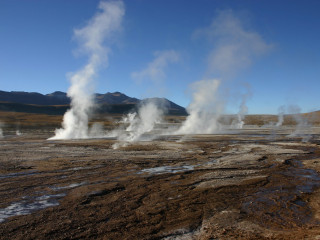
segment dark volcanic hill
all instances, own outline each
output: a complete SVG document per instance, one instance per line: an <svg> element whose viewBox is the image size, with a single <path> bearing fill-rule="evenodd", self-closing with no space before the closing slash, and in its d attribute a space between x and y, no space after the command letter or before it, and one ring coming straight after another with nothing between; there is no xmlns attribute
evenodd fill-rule
<svg viewBox="0 0 320 240"><path fill-rule="evenodd" d="M8 111L40 113L57 114L63 114L70 103L70 99L65 92L58 91L45 95L34 92L23 92L11 91L13 92L0 91L0 111ZM108 93L102 94L95 94L95 101L97 104L97 112L102 113L125 113L135 108L140 104L152 100L155 104L168 110L168 114L173 115L186 115L186 109L164 98L153 98L140 100L136 98L132 98L120 92Z"/></svg>
<svg viewBox="0 0 320 240"><path fill-rule="evenodd" d="M66 93L60 92L56 92L49 94L45 95L35 92L22 92L14 91L10 92L0 91L0 101L7 102L26 104L48 105L65 105L70 104L70 100L66 95Z"/></svg>
<svg viewBox="0 0 320 240"><path fill-rule="evenodd" d="M70 104L70 99L65 92L58 91L48 94L44 95L39 93L33 92L20 92L14 91L10 92L0 91L0 101L7 102L26 104L47 105L66 105ZM129 97L124 94L117 92L111 93L109 92L104 94L95 94L95 101L99 104L135 104L139 102L139 99Z"/></svg>
<svg viewBox="0 0 320 240"><path fill-rule="evenodd" d="M140 100L136 98L132 98L122 93L118 92L111 93L109 92L105 94L95 94L95 101L100 104L137 104Z"/></svg>

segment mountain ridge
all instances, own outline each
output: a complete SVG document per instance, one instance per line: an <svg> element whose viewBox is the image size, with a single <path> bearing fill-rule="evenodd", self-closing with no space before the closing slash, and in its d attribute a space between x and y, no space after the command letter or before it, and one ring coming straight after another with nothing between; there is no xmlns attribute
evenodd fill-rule
<svg viewBox="0 0 320 240"><path fill-rule="evenodd" d="M67 95L67 93L61 91L57 91L47 94L43 94L35 92L14 91L8 92L0 90L0 111L16 111L20 112L24 110L27 112L41 112L53 114L55 109L60 109L55 112L59 114L64 112L70 104L71 100ZM177 104L165 98L149 98L140 100L136 98L130 97L120 92L108 92L104 94L96 93L94 95L94 100L97 105L97 111L100 113L125 113L148 101L152 101L159 107L167 108L168 114L179 115L185 115L187 114L185 109Z"/></svg>

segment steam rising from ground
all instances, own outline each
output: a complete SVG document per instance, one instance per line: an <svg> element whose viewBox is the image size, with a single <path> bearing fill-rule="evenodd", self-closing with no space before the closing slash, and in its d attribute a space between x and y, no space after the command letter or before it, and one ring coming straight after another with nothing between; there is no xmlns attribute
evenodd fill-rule
<svg viewBox="0 0 320 240"><path fill-rule="evenodd" d="M191 85L192 93L192 100L187 109L189 115L176 134L193 134L200 133L205 134L214 133L221 130L221 125L218 121L223 113L227 99L221 93L221 87L225 81L239 71L251 65L256 57L266 52L271 48L258 33L245 29L241 21L236 17L232 11L221 11L209 27L197 31L198 36L205 36L214 47L209 51L208 60L208 66L204 80L195 82ZM94 16L84 28L75 30L74 34L81 44L80 50L89 55L89 60L86 66L71 76L71 86L67 93L71 98L71 109L65 114L61 129L56 130L56 135L51 139L66 139L91 137L102 130L102 126L94 125L91 131L88 127L90 112L93 106L93 79L102 63L107 61L109 49L102 46L103 42L119 30L124 12L124 7L122 1L111 1L109 2L100 2L99 7L101 11ZM158 105L151 101L141 105L136 113L131 113L123 119L123 124L127 125L125 132L116 130L112 132L121 142L130 142L140 140L145 134L153 131L157 123L161 122L164 111ZM168 63L178 61L179 57L175 50L156 52L155 59L143 71L132 73L132 77L139 80L150 79L155 83L165 77L164 70ZM248 111L246 104L247 95L242 100L235 124L236 128L242 128L244 116ZM216 79L217 75L221 78Z"/></svg>
<svg viewBox="0 0 320 240"><path fill-rule="evenodd" d="M234 75L242 69L249 67L254 59L265 52L272 47L266 43L259 34L245 29L240 19L236 18L231 10L220 12L209 27L197 31L195 36L204 36L215 46L211 51L208 57L208 65L207 74L216 76L220 75L224 81ZM193 83L191 87L193 92L192 97L192 102L187 108L189 115L177 133L183 134L206 133L214 133L221 129L218 119L224 111L224 102L227 100L218 93L223 81L214 79L213 77L209 77L208 80L203 80ZM245 96L242 101L239 113L238 113L236 122L237 128L242 128L244 115L248 112L246 105L247 96Z"/></svg>
<svg viewBox="0 0 320 240"><path fill-rule="evenodd" d="M276 123L276 127L278 127L282 126L284 119L285 108L284 106L280 106L278 110L278 122Z"/></svg>
<svg viewBox="0 0 320 240"><path fill-rule="evenodd" d="M231 127L231 128L236 129L242 129L244 124L245 124L244 120L245 116L248 112L248 108L246 104L248 97L249 97L251 96L251 92L249 90L246 94L242 95L242 97L239 111L237 115L235 120L232 122Z"/></svg>
<svg viewBox="0 0 320 240"><path fill-rule="evenodd" d="M124 14L124 5L122 1L113 1L103 2L98 3L100 11L91 19L85 27L74 30L74 38L80 42L80 47L79 52L89 55L88 63L81 69L70 76L71 86L68 91L68 96L71 97L71 109L66 112L63 119L62 128L55 131L55 136L50 139L67 139L88 138L88 125L90 113L94 104L93 100L94 86L93 80L96 75L99 68L103 63L107 63L108 59L109 48L103 46L103 44L107 39L110 40L116 32L120 31L122 19Z"/></svg>
<svg viewBox="0 0 320 240"><path fill-rule="evenodd" d="M134 72L131 74L132 78L137 80L140 81L147 79L152 81L155 83L157 83L166 77L164 70L167 66L170 63L174 63L178 61L179 59L179 55L176 51L172 50L167 50L163 51L158 51L154 53L155 57L153 61L149 63L147 67L144 69L138 72Z"/></svg>
<svg viewBox="0 0 320 240"><path fill-rule="evenodd" d="M3 128L3 123L0 122L0 138L3 138L3 133L2 126Z"/></svg>
<svg viewBox="0 0 320 240"><path fill-rule="evenodd" d="M124 132L118 130L116 136L117 134L117 139L121 141L120 143L114 145L113 148L118 148L119 146L123 146L127 144L127 142L132 142L142 140L142 136L143 137L148 140L151 140L154 135L144 136L146 134L150 133L154 130L156 125L162 122L165 111L163 107L159 106L160 105L155 102L151 100L144 103L142 103L137 112L130 113L122 119L122 123L127 126Z"/></svg>
<svg viewBox="0 0 320 240"><path fill-rule="evenodd" d="M311 124L313 116L312 114L305 114L301 113L301 108L297 105L289 105L287 106L283 105L278 108L278 120L276 123L272 122L261 127L266 128L272 128L274 132L272 137L275 137L277 131L281 130L281 125L282 127L286 119L287 123L284 125L288 125L292 127L295 125L295 128L292 128L292 133L287 136L288 137L301 137L303 142L308 142L312 136L311 134L312 132L312 124ZM285 116L285 113L289 114Z"/></svg>
<svg viewBox="0 0 320 240"><path fill-rule="evenodd" d="M191 87L193 91L191 104L187 108L189 115L186 120L182 125L180 129L175 133L180 134L189 134L198 133L207 134L216 132L220 128L220 124L218 123L218 119L224 108L223 103L224 102L220 102L217 91L218 92L220 81L216 79L210 79L208 80L204 80L193 83Z"/></svg>
<svg viewBox="0 0 320 240"><path fill-rule="evenodd" d="M299 106L295 105L292 105L288 107L288 111L293 117L297 124L295 130L288 136L291 137L297 136L301 136L303 137L302 141L307 142L310 140L311 136L311 135L307 133L311 126L306 116L305 118L302 113L301 115L301 109Z"/></svg>

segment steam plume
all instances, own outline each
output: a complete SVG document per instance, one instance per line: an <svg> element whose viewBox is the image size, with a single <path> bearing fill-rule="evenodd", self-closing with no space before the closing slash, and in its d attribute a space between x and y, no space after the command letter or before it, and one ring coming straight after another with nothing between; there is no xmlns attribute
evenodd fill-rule
<svg viewBox="0 0 320 240"><path fill-rule="evenodd" d="M280 106L278 110L278 122L276 123L276 127L278 127L282 126L284 120L284 116L285 108L284 106Z"/></svg>
<svg viewBox="0 0 320 240"><path fill-rule="evenodd" d="M249 90L246 94L242 95L241 104L240 103L240 108L235 121L234 120L231 127L237 129L242 129L244 124L245 124L244 121L245 116L248 112L248 108L246 104L248 97L251 96L251 92Z"/></svg>
<svg viewBox="0 0 320 240"><path fill-rule="evenodd" d="M302 137L302 141L307 142L310 140L311 136L309 131L311 130L311 125L308 121L308 119L301 114L301 109L299 106L295 105L292 105L288 107L288 112L293 115L293 117L297 124L295 130L288 136L291 137L300 136Z"/></svg>
<svg viewBox="0 0 320 240"><path fill-rule="evenodd" d="M172 50L166 50L164 51L158 51L154 53L155 57L153 61L148 64L147 68L137 72L133 72L131 75L132 78L137 80L140 81L147 79L152 81L155 83L157 83L166 77L164 70L167 66L169 63L173 63L178 61L179 59L179 55L176 51Z"/></svg>
<svg viewBox="0 0 320 240"><path fill-rule="evenodd" d="M157 96L159 97L166 94L167 90L165 84L166 76L166 72L169 68L170 64L178 62L180 58L179 54L173 50L165 50L159 51L154 52L154 57L152 61L148 63L146 67L140 71L136 71L131 73L131 77L134 81L136 83L140 85L143 83L143 87L147 95Z"/></svg>
<svg viewBox="0 0 320 240"><path fill-rule="evenodd" d="M203 35L207 37L215 46L210 53L208 57L208 74L219 74L224 77L232 77L241 70L250 66L255 58L267 52L271 47L271 45L267 44L258 33L245 29L240 19L236 17L232 10L223 10L225 11L220 11L209 27L197 31L196 35L200 36Z"/></svg>
<svg viewBox="0 0 320 240"><path fill-rule="evenodd" d="M3 138L3 130L2 129L3 125L0 121L0 138Z"/></svg>
<svg viewBox="0 0 320 240"><path fill-rule="evenodd" d="M90 112L94 104L93 99L94 88L93 87L93 80L96 75L99 68L102 64L108 62L108 54L111 50L107 47L103 47L103 43L107 40L111 40L114 34L120 30L122 20L124 13L124 5L122 1L101 1L99 4L100 11L91 19L85 27L74 30L74 38L79 41L80 45L79 51L88 55L89 59L87 64L83 68L71 75L71 86L68 91L68 96L71 97L71 109L66 112L63 119L62 128L55 131L55 136L50 139L65 139L88 138L88 125Z"/></svg>
<svg viewBox="0 0 320 240"><path fill-rule="evenodd" d="M130 113L122 119L122 123L127 125L124 133L120 129L111 132L112 135L116 135L117 138L120 142L114 144L112 148L116 149L121 146L126 146L129 142L133 142L147 139L148 140L152 140L156 134L151 134L155 127L156 123L161 123L164 115L164 110L159 107L156 103L152 101L147 101L149 102L144 103L139 107L138 112ZM147 138L146 134L150 134Z"/></svg>
<svg viewBox="0 0 320 240"><path fill-rule="evenodd" d="M271 46L266 43L259 34L245 29L240 19L236 18L231 10L220 12L209 27L196 31L195 36L205 36L214 46L210 52L208 58L208 64L207 75L209 80L202 80L194 83L191 87L193 91L191 104L187 108L189 115L177 133L187 134L198 133L213 133L217 131L221 128L218 119L223 112L225 99L219 95L219 90L223 82L215 79L214 78L220 75L224 80L230 77L242 69L250 66L254 58L266 52ZM247 110L245 103L245 98L238 115L239 125L243 126L243 117ZM215 77L211 77L213 74Z"/></svg>
<svg viewBox="0 0 320 240"><path fill-rule="evenodd" d="M130 113L123 118L122 122L128 125L126 129L124 134L118 134L118 140L126 142L132 142L136 141L141 140L142 136L147 133L151 133L154 129L156 124L162 121L165 110L154 101L150 100L141 105L138 110L138 112ZM116 148L118 145L113 146Z"/></svg>
<svg viewBox="0 0 320 240"><path fill-rule="evenodd" d="M198 133L207 134L216 132L220 128L220 124L218 123L218 119L223 110L224 104L220 100L218 96L218 92L220 81L216 79L210 79L208 80L204 80L193 83L191 87L193 91L191 104L187 108L189 115L186 120L181 127L177 132L177 134L189 134Z"/></svg>

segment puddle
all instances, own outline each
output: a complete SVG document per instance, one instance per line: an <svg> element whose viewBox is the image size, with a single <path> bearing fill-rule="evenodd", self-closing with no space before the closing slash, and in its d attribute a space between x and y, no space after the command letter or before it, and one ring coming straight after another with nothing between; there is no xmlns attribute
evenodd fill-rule
<svg viewBox="0 0 320 240"><path fill-rule="evenodd" d="M84 170L93 169L97 169L103 167L103 165L96 165L96 166L80 167L69 168L67 169L61 170L61 172L74 171Z"/></svg>
<svg viewBox="0 0 320 240"><path fill-rule="evenodd" d="M53 190L56 191L61 190L74 188L87 184L87 182L83 182L79 183L73 183L69 185L63 186L57 186L49 187Z"/></svg>
<svg viewBox="0 0 320 240"><path fill-rule="evenodd" d="M176 173L188 171L191 171L195 169L195 167L198 167L210 165L214 165L218 163L218 161L217 160L213 158L209 158L209 161L206 162L202 164L191 165L177 166L163 166L151 168L144 169L138 172L138 174L146 173L158 175L159 174L172 173Z"/></svg>
<svg viewBox="0 0 320 240"><path fill-rule="evenodd" d="M61 193L63 194L47 195L43 195L39 197L34 198L30 197L24 197L25 200L13 203L9 206L0 210L0 223L5 221L8 218L13 216L26 215L31 213L35 211L59 205L59 204L58 200L66 195L67 194Z"/></svg>
<svg viewBox="0 0 320 240"><path fill-rule="evenodd" d="M152 168L144 169L137 173L141 174L143 173L156 174L172 173L176 173L181 172L194 170L195 165L187 165L183 166L164 166Z"/></svg>
<svg viewBox="0 0 320 240"><path fill-rule="evenodd" d="M73 167L75 168L71 168L64 171L74 171L83 170L90 169L93 167Z"/></svg>
<svg viewBox="0 0 320 240"><path fill-rule="evenodd" d="M6 174L0 175L0 179L11 178L25 176L29 176L33 175L40 174L39 172L35 171L28 171L24 172L19 172Z"/></svg>

